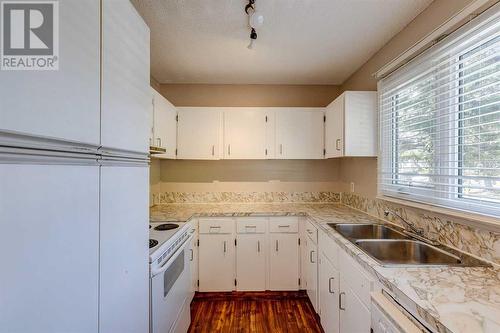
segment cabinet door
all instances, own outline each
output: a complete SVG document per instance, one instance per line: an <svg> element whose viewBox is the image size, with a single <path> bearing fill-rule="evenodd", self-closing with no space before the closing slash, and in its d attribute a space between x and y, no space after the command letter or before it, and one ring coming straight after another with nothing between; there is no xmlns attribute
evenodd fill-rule
<svg viewBox="0 0 500 333"><path fill-rule="evenodd" d="M338 272L328 260L324 254L321 254L319 261L319 301L320 305L319 308L320 312L321 324L325 332L330 333L339 333L339 276Z"/></svg>
<svg viewBox="0 0 500 333"><path fill-rule="evenodd" d="M371 316L370 312L349 287L343 278L340 278L340 284L339 303L340 315L339 319L340 325L340 332L370 332L371 324Z"/></svg>
<svg viewBox="0 0 500 333"><path fill-rule="evenodd" d="M344 106L345 94L342 94L329 105L327 107L325 113L326 118L325 125L325 158L340 157L344 155Z"/></svg>
<svg viewBox="0 0 500 333"><path fill-rule="evenodd" d="M159 147L167 149L165 154L155 154L154 157L156 158L175 159L176 155L175 155L177 140L177 120L176 122L177 111L173 104L172 104L155 90L154 91L154 136L153 145Z"/></svg>
<svg viewBox="0 0 500 333"><path fill-rule="evenodd" d="M147 111L151 108L150 73L150 30L129 1L113 0L103 0L102 5L102 72L101 95L102 100L101 115L101 143L104 151L108 150L112 153L115 149L142 153L148 153L149 149L150 113Z"/></svg>
<svg viewBox="0 0 500 333"><path fill-rule="evenodd" d="M143 332L148 330L149 322L148 308L149 300L148 294L149 286L149 268L148 264L149 254L148 242L149 238L149 203L148 199L149 191L149 167L101 166L100 207L100 303L99 320L100 332Z"/></svg>
<svg viewBox="0 0 500 333"><path fill-rule="evenodd" d="M188 299L188 303L191 301L194 295L195 291L197 291L198 287L197 285L198 281L198 263L199 259L198 252L198 247L197 245L198 241L198 237L195 233L195 236L193 237L189 246L190 257L191 275L191 289L190 298Z"/></svg>
<svg viewBox="0 0 500 333"><path fill-rule="evenodd" d="M266 243L266 234L237 234L236 261L237 290L242 291L262 291L266 290L266 252L267 248Z"/></svg>
<svg viewBox="0 0 500 333"><path fill-rule="evenodd" d="M318 277L317 256L317 247L309 238L308 240L306 264L308 266L307 271L307 285L306 290L310 300L316 312L320 311L319 310L318 303L318 280L317 282Z"/></svg>
<svg viewBox="0 0 500 333"><path fill-rule="evenodd" d="M59 7L59 57L60 61L58 70L44 70L0 71L0 132L13 132L74 142L91 144L97 147L99 143L100 129L100 102L100 0L65 0Z"/></svg>
<svg viewBox="0 0 500 333"><path fill-rule="evenodd" d="M53 332L98 333L99 245L99 166L53 165L21 165L0 163L0 253L2 272L0 276L0 327L2 332Z"/></svg>
<svg viewBox="0 0 500 333"><path fill-rule="evenodd" d="M234 278L235 280L235 263L234 236L230 234L199 234L199 289L201 292L216 291L231 291L235 289Z"/></svg>
<svg viewBox="0 0 500 333"><path fill-rule="evenodd" d="M299 266L298 234L294 233L284 234L286 233L271 233L269 239L270 239L269 250L269 290L298 290Z"/></svg>
<svg viewBox="0 0 500 333"><path fill-rule="evenodd" d="M221 113L219 109L211 108L178 108L178 115L177 159L206 159L211 160L220 158Z"/></svg>
<svg viewBox="0 0 500 333"><path fill-rule="evenodd" d="M255 108L224 108L224 159L267 159L268 149L267 127L270 116L267 110Z"/></svg>
<svg viewBox="0 0 500 333"><path fill-rule="evenodd" d="M324 139L324 121L323 123L324 112L324 108L284 108L276 111L276 158L281 159L323 159Z"/></svg>
<svg viewBox="0 0 500 333"><path fill-rule="evenodd" d="M377 92L363 91L345 91L344 132L344 136L345 140L344 149L345 156L377 156Z"/></svg>

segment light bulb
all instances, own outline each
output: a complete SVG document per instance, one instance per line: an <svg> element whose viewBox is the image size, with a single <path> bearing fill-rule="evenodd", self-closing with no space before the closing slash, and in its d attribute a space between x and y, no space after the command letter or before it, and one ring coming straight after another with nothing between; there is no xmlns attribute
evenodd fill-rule
<svg viewBox="0 0 500 333"><path fill-rule="evenodd" d="M250 26L254 28L258 28L262 26L264 22L264 17L259 11L255 11L250 15L249 20L249 22Z"/></svg>
<svg viewBox="0 0 500 333"><path fill-rule="evenodd" d="M251 50L254 48L255 39L250 39L250 42L248 46L246 47Z"/></svg>

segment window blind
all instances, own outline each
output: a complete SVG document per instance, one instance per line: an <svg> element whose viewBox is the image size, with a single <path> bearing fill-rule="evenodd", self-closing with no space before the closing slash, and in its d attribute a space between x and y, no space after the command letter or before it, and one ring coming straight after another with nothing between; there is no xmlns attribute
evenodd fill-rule
<svg viewBox="0 0 500 333"><path fill-rule="evenodd" d="M380 139L379 152L379 190L383 195L496 216L500 216L500 11L497 5L444 39L378 83L380 113L379 118Z"/></svg>

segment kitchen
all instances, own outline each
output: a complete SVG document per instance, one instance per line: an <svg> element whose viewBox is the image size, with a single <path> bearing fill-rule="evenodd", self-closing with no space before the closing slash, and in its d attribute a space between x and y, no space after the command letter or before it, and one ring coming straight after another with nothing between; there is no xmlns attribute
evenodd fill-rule
<svg viewBox="0 0 500 333"><path fill-rule="evenodd" d="M31 1L0 1L1 48L0 59L0 262L0 332L341 332L500 332L500 116L499 105L500 3L488 0L261 1L87 0Z"/></svg>

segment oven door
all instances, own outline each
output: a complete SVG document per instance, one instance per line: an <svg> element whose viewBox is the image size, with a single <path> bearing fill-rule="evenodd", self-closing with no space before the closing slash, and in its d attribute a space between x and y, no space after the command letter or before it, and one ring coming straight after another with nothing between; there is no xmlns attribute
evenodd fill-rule
<svg viewBox="0 0 500 333"><path fill-rule="evenodd" d="M191 287L190 257L189 244L193 236L190 236L185 242L174 254L168 261L157 270L152 272L151 283L151 321L150 325L152 333L168 333L172 328L174 323L179 315L185 301L189 295Z"/></svg>

